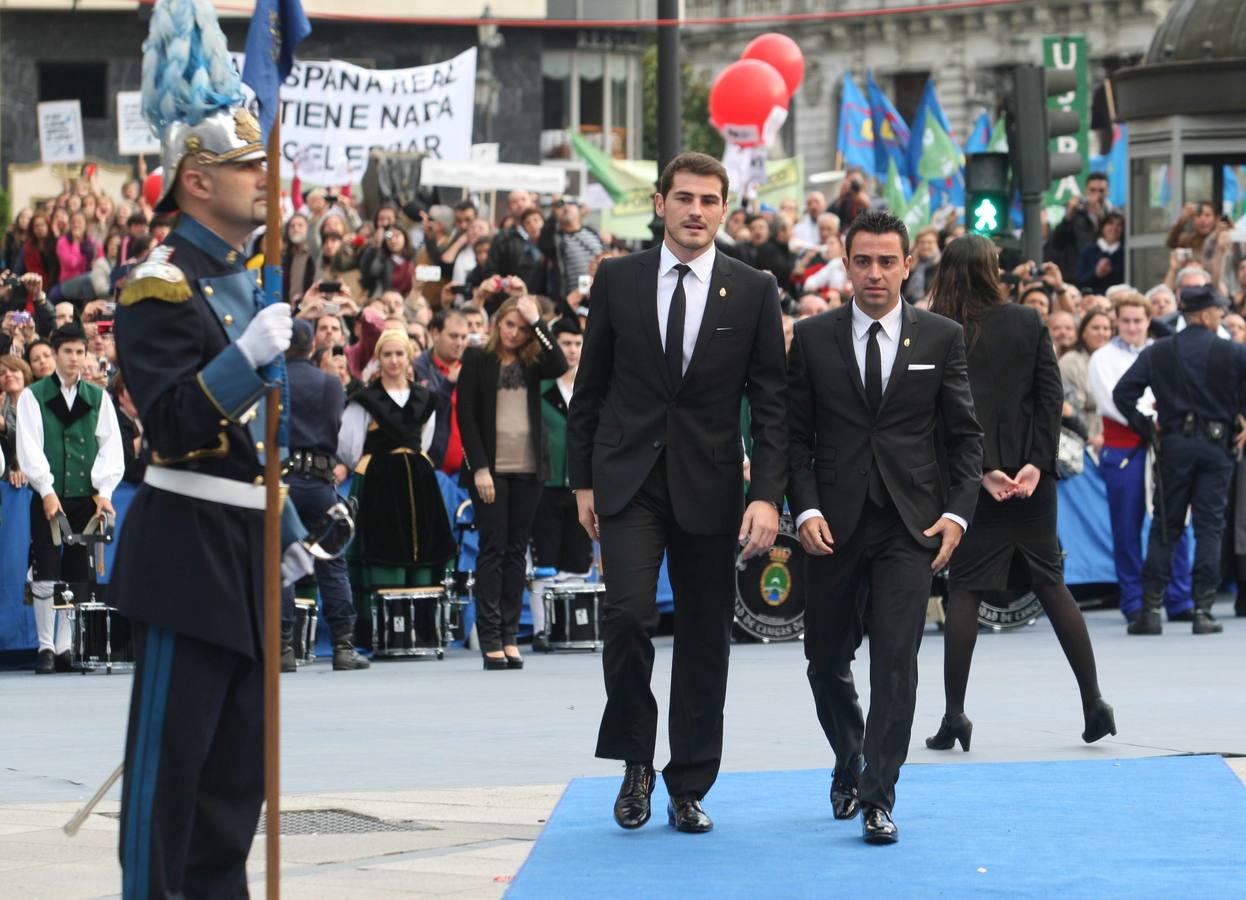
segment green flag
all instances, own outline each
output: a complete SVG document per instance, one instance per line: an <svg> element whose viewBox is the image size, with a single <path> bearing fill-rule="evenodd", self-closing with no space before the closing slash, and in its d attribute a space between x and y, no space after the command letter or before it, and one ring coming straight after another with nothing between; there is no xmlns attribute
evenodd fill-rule
<svg viewBox="0 0 1246 900"><path fill-rule="evenodd" d="M930 191L926 181L922 181L915 190L911 201L905 211L900 215L911 235L919 229L930 223L931 216L930 203Z"/></svg>
<svg viewBox="0 0 1246 900"><path fill-rule="evenodd" d="M909 198L904 181L898 170L894 157L890 157L888 161L887 176L882 195L884 201L893 214L899 217L903 215L909 204Z"/></svg>
<svg viewBox="0 0 1246 900"><path fill-rule="evenodd" d="M987 149L988 152L1008 152L1008 146L1005 123L1005 115L1000 115L993 128Z"/></svg>
<svg viewBox="0 0 1246 900"><path fill-rule="evenodd" d="M925 181L943 181L956 175L964 165L963 155L933 114L927 111L922 132L922 153L918 167L918 176Z"/></svg>
<svg viewBox="0 0 1246 900"><path fill-rule="evenodd" d="M571 145L578 156L585 161L590 171L615 202L619 202L627 192L627 188L617 176L611 160L606 154L576 132L570 131L569 136Z"/></svg>

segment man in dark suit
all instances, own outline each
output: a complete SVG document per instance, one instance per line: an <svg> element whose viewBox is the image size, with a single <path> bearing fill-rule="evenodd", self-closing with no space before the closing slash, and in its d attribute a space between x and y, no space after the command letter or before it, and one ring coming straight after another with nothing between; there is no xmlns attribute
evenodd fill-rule
<svg viewBox="0 0 1246 900"><path fill-rule="evenodd" d="M626 761L625 776L613 814L623 828L638 828L649 819L658 710L649 685L655 651L646 630L657 624L656 586L663 555L667 555L676 608L670 719L671 761L662 772L671 798L667 821L682 832L708 832L713 824L699 804L714 782L720 765L737 541L747 540L746 559L765 551L773 544L785 486L784 342L775 279L715 251L714 238L724 213L729 180L720 162L703 154L685 153L673 159L662 174L654 208L666 223L661 247L603 263L593 283L587 334L567 427L568 464L581 524L601 544L607 592L603 615L604 665L607 698L596 755ZM746 393L751 403L753 448L747 510L743 483L740 403Z"/></svg>
<svg viewBox="0 0 1246 900"><path fill-rule="evenodd" d="M846 233L846 265L855 293L851 304L797 323L789 360L790 502L808 559L805 651L818 717L837 758L830 796L835 817L848 820L864 807L864 838L871 843L894 843L898 834L891 817L896 779L907 754L917 687L917 657L933 573L945 565L962 536L975 507L981 478L982 433L974 415L962 329L957 323L903 303L899 291L911 264L907 231L902 221L884 212L864 212ZM871 707L867 724L858 703L850 666L865 626L870 633Z"/></svg>

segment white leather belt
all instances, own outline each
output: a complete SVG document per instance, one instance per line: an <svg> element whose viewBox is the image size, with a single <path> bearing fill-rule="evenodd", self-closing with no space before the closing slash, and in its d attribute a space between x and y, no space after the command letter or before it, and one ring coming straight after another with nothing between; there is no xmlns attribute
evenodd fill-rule
<svg viewBox="0 0 1246 900"><path fill-rule="evenodd" d="M192 471L148 465L144 477L145 483L157 489L200 500L249 509L264 510L266 506L266 491L264 485L257 485Z"/></svg>

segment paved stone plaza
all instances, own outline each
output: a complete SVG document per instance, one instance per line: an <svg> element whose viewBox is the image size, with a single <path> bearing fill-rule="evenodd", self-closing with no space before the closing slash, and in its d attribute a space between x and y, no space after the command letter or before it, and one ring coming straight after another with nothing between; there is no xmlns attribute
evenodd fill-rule
<svg viewBox="0 0 1246 900"><path fill-rule="evenodd" d="M288 810L343 810L416 830L282 836L283 893L290 898L499 897L518 870L568 780L580 776L616 775L619 765L591 757L604 695L597 654L575 653L533 656L524 672L482 672L477 654L455 649L444 661L380 662L364 673L332 673L324 660L283 679L283 805ZM921 657L921 683L909 764L1128 757L1189 753L1246 754L1246 717L1242 713L1246 620L1226 618L1223 636L1194 638L1187 625L1169 625L1161 638L1126 638L1118 612L1087 613L1105 695L1115 707L1120 734L1087 748L1079 739L1082 723L1075 684L1046 620L1019 631L981 635L967 705L975 724L972 753L928 751L922 740L936 729L942 710L942 639L931 625ZM73 840L59 828L121 760L131 676L47 676L0 672L0 699L5 735L0 753L0 898L98 898L118 895L116 788ZM728 696L724 768L730 770L830 768L831 759L813 713L799 644L735 645ZM659 640L655 680L663 712L670 673L671 639ZM252 851L254 894L263 895L263 838ZM869 698L862 653L857 676L863 703ZM903 827L903 781L895 816ZM602 809L602 828L613 828L609 809ZM663 762L664 728L659 738L658 764ZM659 814L647 828L664 828Z"/></svg>

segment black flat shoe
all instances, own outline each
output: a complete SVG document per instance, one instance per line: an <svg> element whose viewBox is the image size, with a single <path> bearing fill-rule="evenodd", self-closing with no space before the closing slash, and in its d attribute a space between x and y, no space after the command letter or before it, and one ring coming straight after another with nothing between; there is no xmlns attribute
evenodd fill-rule
<svg viewBox="0 0 1246 900"><path fill-rule="evenodd" d="M950 719L945 715L936 734L926 739L925 743L929 749L942 750L951 749L958 740L964 753L969 751L973 724L963 712Z"/></svg>
<svg viewBox="0 0 1246 900"><path fill-rule="evenodd" d="M517 669L523 669L524 665L524 661L522 657L518 656L506 656L506 668L514 670Z"/></svg>
<svg viewBox="0 0 1246 900"><path fill-rule="evenodd" d="M1085 716L1085 729L1082 735L1083 742L1092 743L1110 734L1115 736L1117 731L1114 719L1114 712L1112 707L1100 697L1091 709L1087 710Z"/></svg>
<svg viewBox="0 0 1246 900"><path fill-rule="evenodd" d="M51 674L56 671L55 666L56 664L54 651L46 649L42 649L38 651L35 674Z"/></svg>
<svg viewBox="0 0 1246 900"><path fill-rule="evenodd" d="M655 784L655 773L652 764L648 762L627 762L623 781L614 805L613 812L615 820L620 827L629 830L640 828L649 820L651 813L651 804L650 800Z"/></svg>
<svg viewBox="0 0 1246 900"><path fill-rule="evenodd" d="M898 831L889 812L878 807L866 807L864 811L863 824L863 838L866 843L873 844L892 844L898 842Z"/></svg>
<svg viewBox="0 0 1246 900"><path fill-rule="evenodd" d="M532 644L532 648L533 652L539 652L548 653L552 651L549 641L548 635L544 630L533 635Z"/></svg>
<svg viewBox="0 0 1246 900"><path fill-rule="evenodd" d="M689 795L680 795L669 798L667 810L668 814L668 824L678 831L686 833L706 833L712 830L713 822L703 809L699 801Z"/></svg>
<svg viewBox="0 0 1246 900"><path fill-rule="evenodd" d="M68 673L74 671L69 650L55 655L54 663L56 672L61 673Z"/></svg>
<svg viewBox="0 0 1246 900"><path fill-rule="evenodd" d="M835 769L830 790L830 797L834 818L841 820L853 819L859 811L858 794L858 780L864 768L863 757L859 754L850 759L846 766Z"/></svg>
<svg viewBox="0 0 1246 900"><path fill-rule="evenodd" d="M483 667L485 671L495 671L506 670L509 666L506 656L498 657L492 657L487 655L483 655Z"/></svg>

